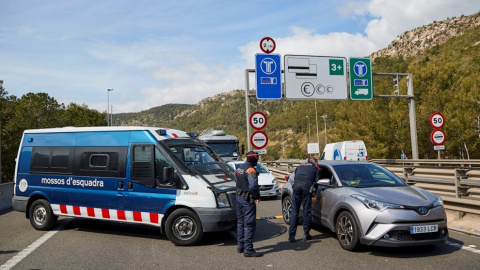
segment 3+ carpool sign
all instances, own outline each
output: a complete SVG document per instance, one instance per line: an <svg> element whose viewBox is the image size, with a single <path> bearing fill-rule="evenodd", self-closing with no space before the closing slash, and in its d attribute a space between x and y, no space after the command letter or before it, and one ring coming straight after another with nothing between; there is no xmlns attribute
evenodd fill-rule
<svg viewBox="0 0 480 270"><path fill-rule="evenodd" d="M349 58L350 76L350 98L353 100L371 100L373 97L373 82L371 68L371 62L369 58Z"/></svg>

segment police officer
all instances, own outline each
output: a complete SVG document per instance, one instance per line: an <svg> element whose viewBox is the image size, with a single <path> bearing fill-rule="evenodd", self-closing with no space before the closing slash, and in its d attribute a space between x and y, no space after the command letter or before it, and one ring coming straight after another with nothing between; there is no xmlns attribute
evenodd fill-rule
<svg viewBox="0 0 480 270"><path fill-rule="evenodd" d="M307 163L302 164L297 167L295 171L291 212L290 216L289 239L290 242L294 242L297 228L299 210L302 203L303 205L303 231L304 229L303 242L312 239L312 237L309 233L311 226L312 189L317 181L321 176L320 169L317 164L317 160L314 156L310 156Z"/></svg>
<svg viewBox="0 0 480 270"><path fill-rule="evenodd" d="M256 227L256 204L260 202L260 197L257 173L255 167L258 161L259 157L258 153L251 151L247 153L247 161L236 170L236 181L237 195L236 199L237 223L237 252L242 253L246 257L259 257L264 255L253 248L253 240Z"/></svg>

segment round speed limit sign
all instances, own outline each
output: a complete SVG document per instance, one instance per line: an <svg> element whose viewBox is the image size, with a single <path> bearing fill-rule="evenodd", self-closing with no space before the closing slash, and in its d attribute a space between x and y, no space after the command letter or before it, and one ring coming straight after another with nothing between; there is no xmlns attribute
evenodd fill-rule
<svg viewBox="0 0 480 270"><path fill-rule="evenodd" d="M258 111L253 113L252 113L250 117L249 122L252 127L257 130L263 129L266 125L267 123L267 119L264 113Z"/></svg>
<svg viewBox="0 0 480 270"><path fill-rule="evenodd" d="M440 113L437 112L437 113L432 114L430 118L430 123L433 128L439 129L443 127L445 123L444 116Z"/></svg>

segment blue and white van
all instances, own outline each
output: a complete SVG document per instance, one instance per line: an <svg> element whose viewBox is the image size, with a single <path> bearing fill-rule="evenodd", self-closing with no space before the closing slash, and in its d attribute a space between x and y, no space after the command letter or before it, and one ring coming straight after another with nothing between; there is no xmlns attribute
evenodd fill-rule
<svg viewBox="0 0 480 270"><path fill-rule="evenodd" d="M195 245L201 240L204 232L220 231L234 229L236 223L235 204L235 176L229 166L225 163L204 143L183 131L173 129L140 127L67 127L63 128L28 130L24 131L17 158L15 177L14 195L12 202L14 210L24 212L34 228L38 230L48 230L55 226L58 216L67 216L147 224L160 227L160 231L166 235L175 245ZM194 157L203 156L200 161Z"/></svg>

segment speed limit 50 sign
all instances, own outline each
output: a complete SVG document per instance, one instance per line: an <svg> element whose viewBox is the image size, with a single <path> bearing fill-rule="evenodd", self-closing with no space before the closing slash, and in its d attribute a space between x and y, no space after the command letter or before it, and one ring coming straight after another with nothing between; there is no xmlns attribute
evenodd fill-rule
<svg viewBox="0 0 480 270"><path fill-rule="evenodd" d="M444 126L445 122L444 116L441 113L437 112L438 113L433 113L430 118L430 123L433 128L438 129L442 128Z"/></svg>
<svg viewBox="0 0 480 270"><path fill-rule="evenodd" d="M266 125L267 123L267 119L264 113L258 111L251 114L249 121L250 124L254 129L259 130L263 129Z"/></svg>

